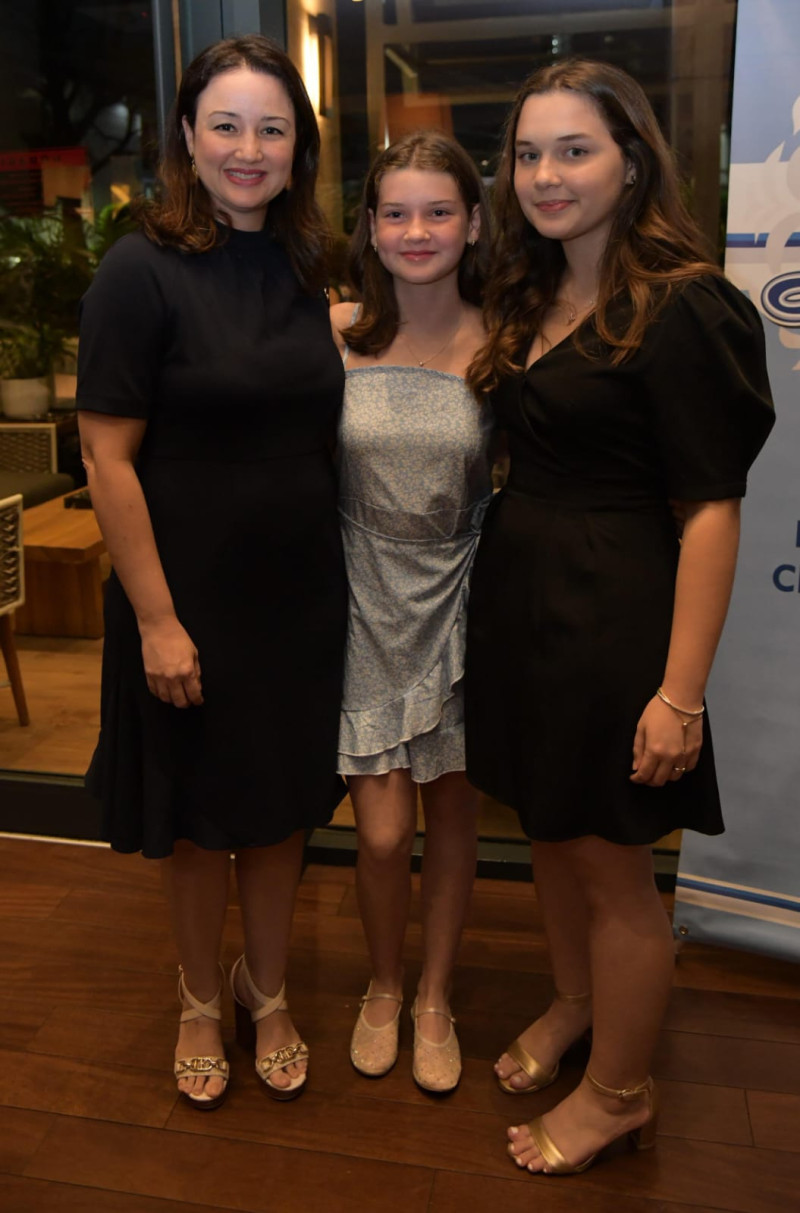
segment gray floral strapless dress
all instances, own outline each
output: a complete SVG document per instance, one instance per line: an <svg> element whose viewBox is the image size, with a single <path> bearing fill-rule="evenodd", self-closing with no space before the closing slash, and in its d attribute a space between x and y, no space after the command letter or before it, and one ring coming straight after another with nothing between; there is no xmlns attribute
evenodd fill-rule
<svg viewBox="0 0 800 1213"><path fill-rule="evenodd" d="M489 410L481 408L460 377L424 368L399 366L348 368L338 444L339 507L349 588L345 684L340 724L338 771L342 774L380 774L396 768L408 768L414 781L425 783L464 767L463 682L468 584L483 516L491 494L489 444L492 422Z"/></svg>

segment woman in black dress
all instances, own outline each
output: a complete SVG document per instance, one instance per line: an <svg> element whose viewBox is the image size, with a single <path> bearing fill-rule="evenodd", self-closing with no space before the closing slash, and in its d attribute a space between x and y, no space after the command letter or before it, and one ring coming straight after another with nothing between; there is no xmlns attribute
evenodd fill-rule
<svg viewBox="0 0 800 1213"><path fill-rule="evenodd" d="M467 769L476 786L516 808L531 840L537 893L548 934L556 991L550 1007L510 1046L495 1067L501 1087L512 1094L541 1089L555 1080L561 1054L592 1026L592 1058L580 1086L542 1118L509 1130L509 1151L519 1166L549 1173L583 1170L606 1144L629 1132L641 1147L652 1144L657 1110L649 1066L671 983L673 948L670 926L654 884L650 844L677 826L714 834L723 829L703 695L731 591L747 469L773 424L761 325L754 308L711 264L680 198L673 162L642 89L625 73L604 64L572 60L540 70L524 84L509 119L497 184L499 244L485 312L490 339L470 378L475 389L491 392L500 423L509 431L510 481L490 508L473 573L466 665ZM684 519L680 545L674 514Z"/></svg>
<svg viewBox="0 0 800 1213"><path fill-rule="evenodd" d="M120 241L106 257L82 305L78 398L82 442L91 495L114 567L107 595L100 740L89 773L89 786L103 801L106 836L116 849L162 860L180 961L183 1013L174 1066L180 1091L198 1108L216 1107L225 1095L228 1073L219 1032L221 993L219 958L228 892L230 853L234 851L246 951L231 977L243 1029L257 1027L256 1070L276 1099L298 1094L305 1083L307 1050L292 1025L282 993L288 940L305 830L328 821L344 789L335 771L347 598L330 453L344 386L341 362L332 340L323 290L326 225L313 199L320 142L312 107L296 70L279 47L259 35L217 43L198 56L183 76L162 165L162 199L142 210L143 231Z"/></svg>

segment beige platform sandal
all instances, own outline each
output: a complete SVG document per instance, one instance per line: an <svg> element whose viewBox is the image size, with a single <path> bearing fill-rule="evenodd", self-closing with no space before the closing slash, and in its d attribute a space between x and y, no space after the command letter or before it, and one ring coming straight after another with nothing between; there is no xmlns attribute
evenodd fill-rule
<svg viewBox="0 0 800 1213"><path fill-rule="evenodd" d="M235 1003L236 1027L236 1040L239 1045L247 1049L256 1049L256 1023L278 1011L286 1011L288 1007L285 998L285 983L273 998L263 994L254 984L247 968L244 954L233 965L230 976L230 983ZM269 1095L279 1101L286 1101L296 1098L302 1092L307 1080L307 1070L297 1076L285 1087L277 1086L269 1080L271 1075L291 1064L309 1058L308 1046L300 1039L292 1043L255 1060L255 1069ZM236 992L236 981L239 974L254 1005L252 1009L241 1001Z"/></svg>
<svg viewBox="0 0 800 1213"><path fill-rule="evenodd" d="M203 1091L196 1094L179 1090L179 1094L193 1107L206 1111L219 1107L227 1096L229 1076L229 1065L226 1059L220 1056L194 1056L175 1060L174 1073L176 1080L192 1077L218 1077L224 1080L224 1087L218 1095L210 1096ZM215 997L209 1003L202 1003L192 995L186 986L182 967L179 967L178 996L184 1009L179 1022L184 1023L203 1017L220 1022L222 1017L221 1007L224 978Z"/></svg>
<svg viewBox="0 0 800 1213"><path fill-rule="evenodd" d="M630 1147L640 1150L652 1148L655 1143L658 1115L657 1099L653 1081L650 1076L642 1083L631 1088L617 1089L607 1087L597 1081L587 1069L585 1075L590 1085L601 1094L625 1102L644 1097L649 1101L649 1117L639 1128L625 1131L606 1145L604 1149L626 1136ZM555 1175L566 1175L582 1173L595 1163L602 1151L597 1152L581 1163L576 1165L569 1163L544 1127L542 1117L537 1117L528 1126L531 1136L546 1164L547 1169L536 1174Z"/></svg>
<svg viewBox="0 0 800 1213"><path fill-rule="evenodd" d="M513 1074L506 1079L497 1077L498 1084L504 1092L514 1095L521 1095L541 1091L555 1082L559 1074L560 1062L556 1062L552 1070L546 1070L524 1047L518 1037L508 1047L505 1051L519 1067L520 1071L533 1081L525 1087L518 1087L511 1084L510 1080ZM555 991L555 1000L572 1004L588 1003L591 999L591 993L575 994L565 994Z"/></svg>

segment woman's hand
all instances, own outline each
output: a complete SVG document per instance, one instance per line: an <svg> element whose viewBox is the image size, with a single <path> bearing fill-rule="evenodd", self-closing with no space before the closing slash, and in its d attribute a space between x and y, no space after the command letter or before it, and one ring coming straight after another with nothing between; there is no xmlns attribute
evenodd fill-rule
<svg viewBox="0 0 800 1213"><path fill-rule="evenodd" d="M93 507L115 570L135 614L140 633L145 674L149 691L163 702L182 708L203 703L197 649L178 620L157 548L148 508L134 463L146 430L146 421L84 411L79 416L83 456Z"/></svg>
<svg viewBox="0 0 800 1213"><path fill-rule="evenodd" d="M681 778L696 767L703 738L702 716L689 715L700 707L716 647L722 630L733 581L738 543L740 502L737 498L709 501L670 501L676 521L684 524L677 572L671 638L660 689L689 712L684 713L669 706L656 696L648 703L638 723L633 748L633 782L656 787Z"/></svg>
<svg viewBox="0 0 800 1213"><path fill-rule="evenodd" d="M669 781L677 781L686 772L692 771L697 764L702 744L703 732L702 717L691 718L684 729L681 717L655 695L649 702L638 722L633 749L633 773L630 777L632 782L658 787Z"/></svg>
<svg viewBox="0 0 800 1213"><path fill-rule="evenodd" d="M189 636L176 617L154 624L140 625L143 661L148 688L152 694L164 702L179 708L203 704L198 651Z"/></svg>

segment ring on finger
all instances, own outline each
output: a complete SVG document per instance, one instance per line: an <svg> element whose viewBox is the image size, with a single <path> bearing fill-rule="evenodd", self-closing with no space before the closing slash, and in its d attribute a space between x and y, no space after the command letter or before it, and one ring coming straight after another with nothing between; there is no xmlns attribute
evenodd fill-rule
<svg viewBox="0 0 800 1213"><path fill-rule="evenodd" d="M683 774L687 770L687 766L673 766L672 768L673 772L678 772L676 773Z"/></svg>

